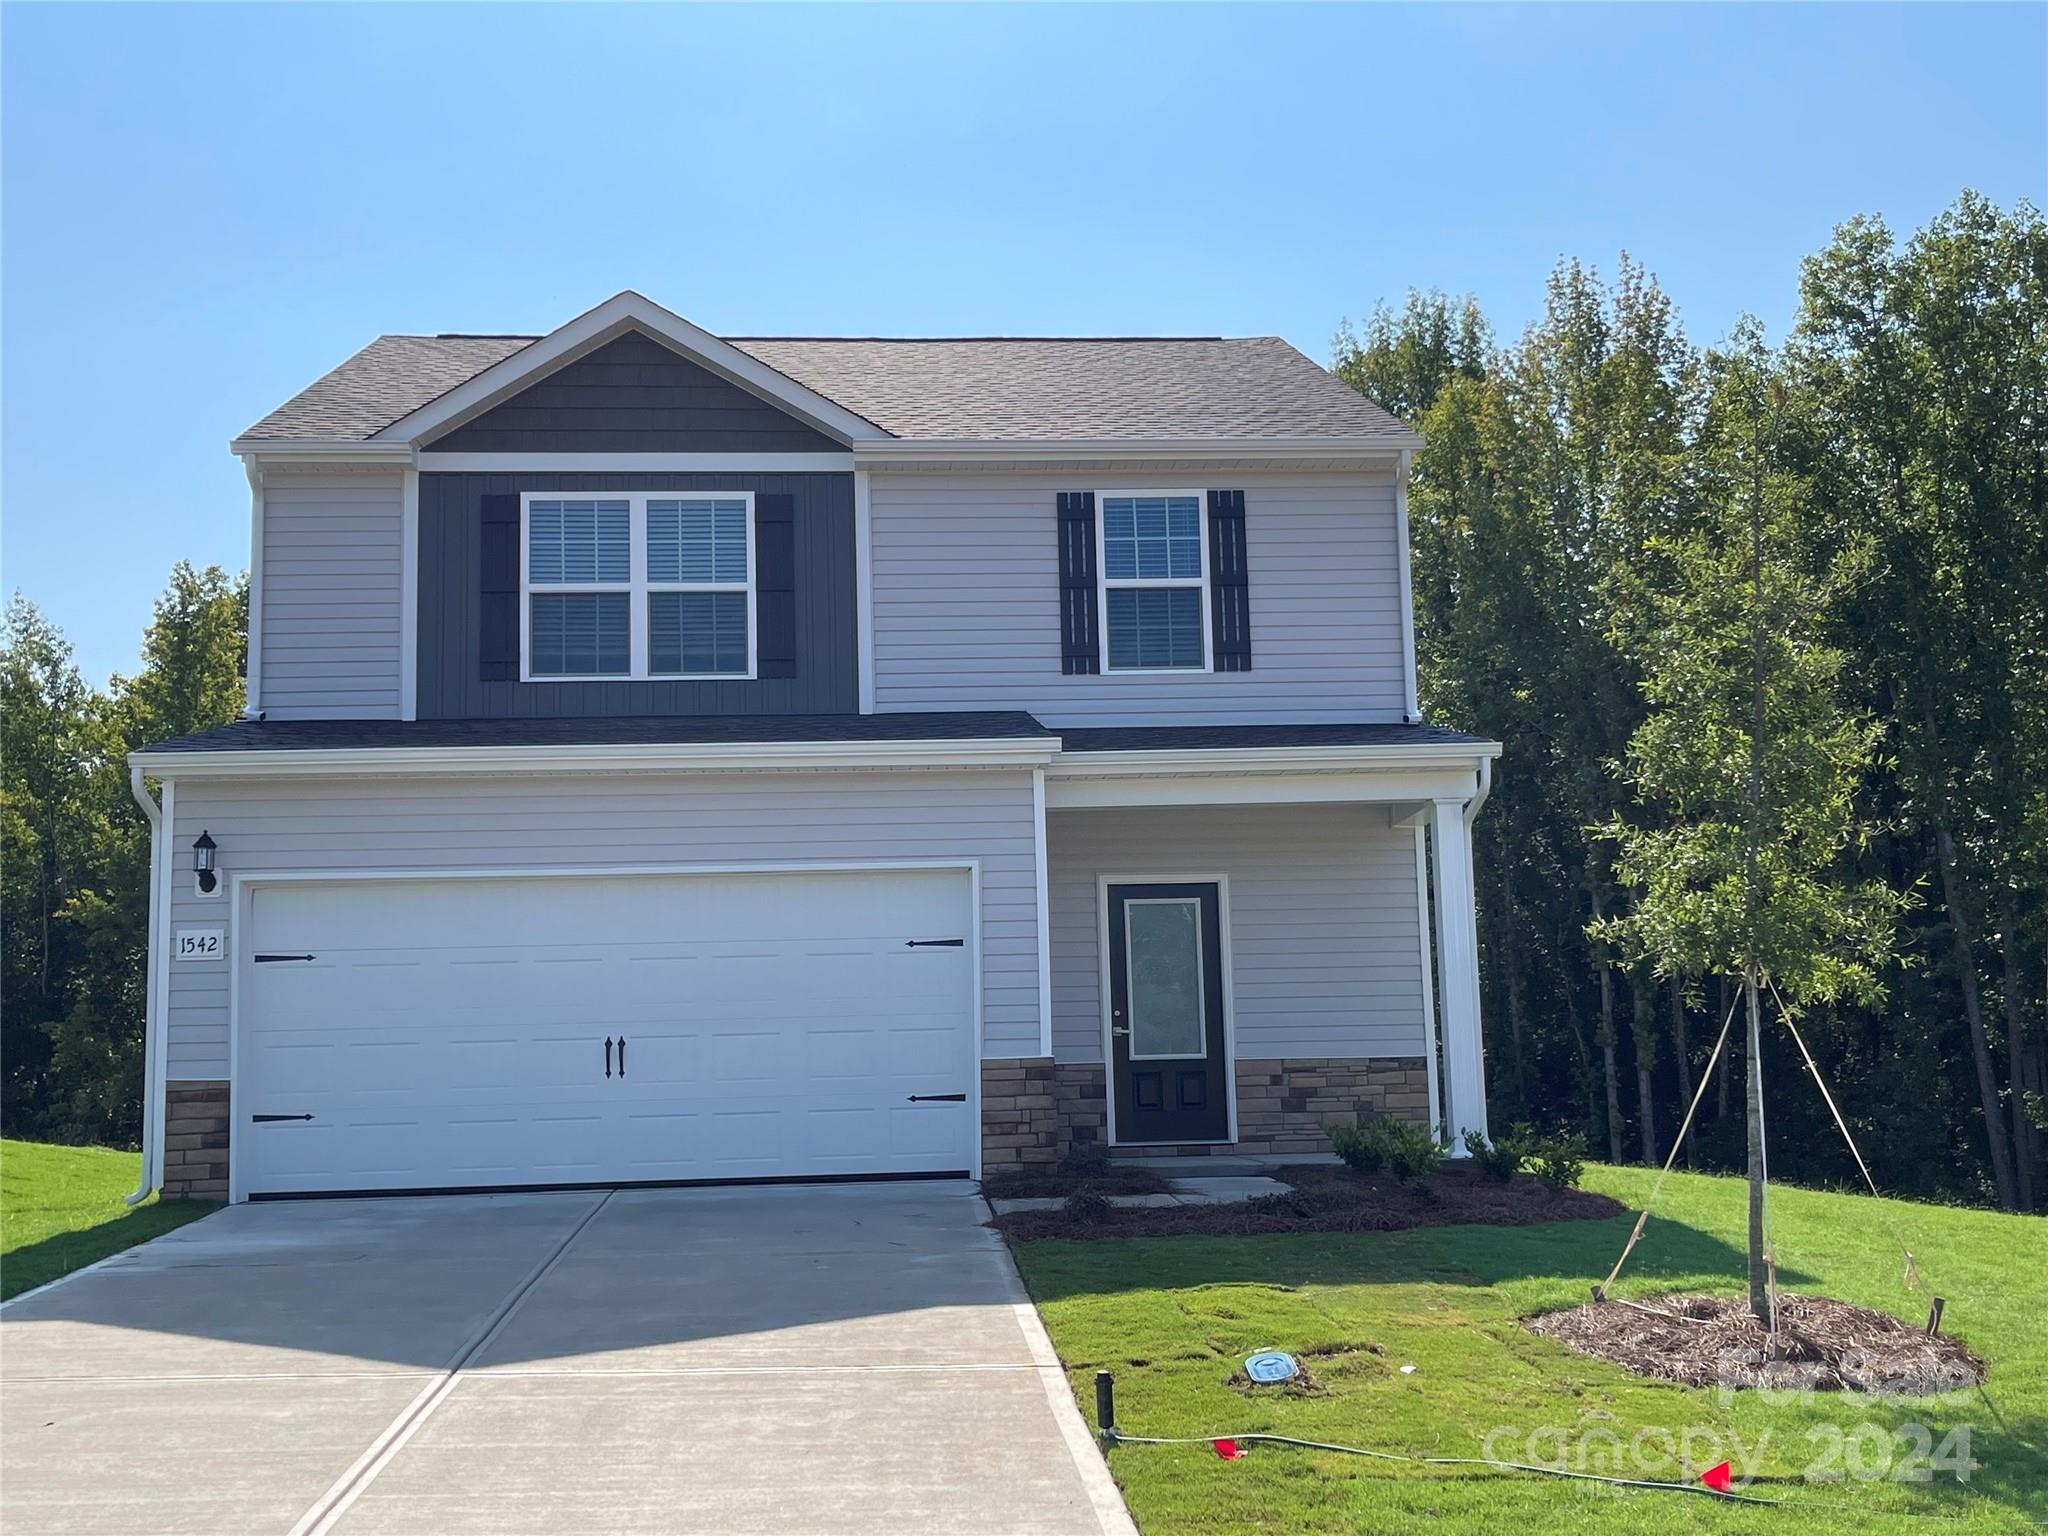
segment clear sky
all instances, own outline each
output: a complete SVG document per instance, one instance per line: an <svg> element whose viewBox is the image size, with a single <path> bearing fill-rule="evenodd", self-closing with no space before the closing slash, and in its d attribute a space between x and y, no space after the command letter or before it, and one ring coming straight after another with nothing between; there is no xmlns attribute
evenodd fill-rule
<svg viewBox="0 0 2048 1536"><path fill-rule="evenodd" d="M1696 340L1716 339L1745 308L1780 332L1792 315L1798 261L1859 210L1912 230L1971 185L2005 204L2048 187L2048 6L1241 7L145 6L8 4L0 12L3 420L1 573L67 629L92 680L131 665L149 605L174 561L247 563L247 484L225 445L233 434L381 331L544 331L627 286L723 333L1279 333L1321 360L1337 323L1415 285L1474 292L1504 335L1530 320L1555 260L1637 255L1672 291Z"/></svg>

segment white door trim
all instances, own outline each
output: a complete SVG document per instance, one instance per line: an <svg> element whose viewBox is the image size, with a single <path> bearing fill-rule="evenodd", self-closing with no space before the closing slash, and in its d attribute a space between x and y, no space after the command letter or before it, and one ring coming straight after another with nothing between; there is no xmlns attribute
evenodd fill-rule
<svg viewBox="0 0 2048 1536"><path fill-rule="evenodd" d="M874 872L957 871L968 876L971 932L972 1047L968 1103L971 1132L970 1177L979 1180L982 1173L981 1063L984 1058L983 921L980 859L939 859L913 860L783 861L498 868L486 867L260 871L230 873L227 878L231 917L228 1019L228 1200L237 1204L246 1201L240 1153L245 1138L237 1134L240 1121L241 985L249 947L241 940L251 932L250 897L255 889L268 885L375 883L402 880L517 880Z"/></svg>
<svg viewBox="0 0 2048 1536"><path fill-rule="evenodd" d="M1238 1141L1238 1106L1235 1081L1236 1045L1229 879L1227 873L1151 873L1137 874L1101 874L1096 878L1101 1044L1105 1083L1107 1145L1119 1146L1116 1130L1116 1096L1111 1031L1111 996L1109 890L1112 885L1151 884L1213 884L1217 889L1224 1031L1224 1068L1228 1136L1220 1141L1175 1143L1170 1145L1228 1145ZM1135 1147L1167 1144L1132 1143Z"/></svg>

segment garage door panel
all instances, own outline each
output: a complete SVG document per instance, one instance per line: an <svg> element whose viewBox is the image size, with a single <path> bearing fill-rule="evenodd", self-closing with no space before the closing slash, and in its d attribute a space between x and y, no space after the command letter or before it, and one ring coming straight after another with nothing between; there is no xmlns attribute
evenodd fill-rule
<svg viewBox="0 0 2048 1536"><path fill-rule="evenodd" d="M962 1170L972 1162L967 1106L909 1104L910 1096L970 1090L975 1068L971 956L966 947L912 948L908 940L970 936L969 884L959 873L937 871L596 878L435 880L259 887L252 894L248 953L306 953L314 960L243 964L236 1157L246 1192ZM606 1040L627 1042L624 1071L604 1076ZM312 1114L313 1120L253 1125L247 1113Z"/></svg>

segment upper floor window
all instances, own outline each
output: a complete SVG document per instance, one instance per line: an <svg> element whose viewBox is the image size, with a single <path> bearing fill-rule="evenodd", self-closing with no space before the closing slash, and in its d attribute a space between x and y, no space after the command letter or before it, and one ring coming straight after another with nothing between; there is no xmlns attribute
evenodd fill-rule
<svg viewBox="0 0 2048 1536"><path fill-rule="evenodd" d="M529 679L750 678L755 670L753 493L639 493L611 496L524 495L524 678Z"/></svg>
<svg viewBox="0 0 2048 1536"><path fill-rule="evenodd" d="M1206 521L1202 514L1204 495L1201 491L1099 493L1101 550L1100 569L1108 671L1205 670L1209 667L1206 582L1208 571Z"/></svg>

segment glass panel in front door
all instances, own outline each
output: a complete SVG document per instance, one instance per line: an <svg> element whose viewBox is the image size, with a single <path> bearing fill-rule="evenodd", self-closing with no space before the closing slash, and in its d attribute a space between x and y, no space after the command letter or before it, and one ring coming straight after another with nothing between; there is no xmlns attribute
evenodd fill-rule
<svg viewBox="0 0 2048 1536"><path fill-rule="evenodd" d="M1127 988L1131 1016L1130 1055L1134 1058L1200 1058L1206 1054L1206 1040L1200 899L1194 898L1129 900L1125 905Z"/></svg>

